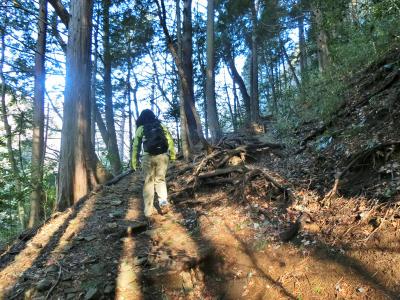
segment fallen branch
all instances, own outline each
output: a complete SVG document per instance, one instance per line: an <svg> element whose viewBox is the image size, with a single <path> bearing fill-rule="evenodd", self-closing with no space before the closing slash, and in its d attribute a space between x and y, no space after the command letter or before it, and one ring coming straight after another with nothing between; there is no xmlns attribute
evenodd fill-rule
<svg viewBox="0 0 400 300"><path fill-rule="evenodd" d="M249 169L255 170L259 170L268 181L270 182L277 188L282 192L283 192L286 198L287 195L290 199L294 199L295 197L293 193L289 188L284 186L279 183L270 175L269 174L268 170L261 168L249 167Z"/></svg>
<svg viewBox="0 0 400 300"><path fill-rule="evenodd" d="M200 178L206 178L218 176L228 174L233 172L237 172L242 173L244 170L245 169L241 166L237 167L237 166L233 167L230 167L222 169L217 169L213 171L200 173L198 176Z"/></svg>
<svg viewBox="0 0 400 300"><path fill-rule="evenodd" d="M122 179L127 176L131 174L132 172L133 174L133 170L129 170L125 172L118 175L112 179L103 184L106 186L109 186L117 183Z"/></svg>
<svg viewBox="0 0 400 300"><path fill-rule="evenodd" d="M328 201L332 198L336 196L338 191L340 181L343 176L358 162L366 158L373 153L384 148L391 146L395 146L400 145L400 141L392 141L394 142L390 142L379 144L369 149L361 151L362 152L357 153L354 157L341 171L337 171L335 175L335 179L334 184L332 188L325 196L323 200L323 202Z"/></svg>

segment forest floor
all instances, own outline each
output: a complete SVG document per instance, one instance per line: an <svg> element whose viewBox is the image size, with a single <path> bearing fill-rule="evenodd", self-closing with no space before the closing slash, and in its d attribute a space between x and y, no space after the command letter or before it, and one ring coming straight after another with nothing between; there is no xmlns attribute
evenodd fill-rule
<svg viewBox="0 0 400 300"><path fill-rule="evenodd" d="M142 215L142 176L140 172L125 176L118 182L93 192L67 211L55 214L36 230L21 235L0 257L0 299L400 299L400 131L400 91L399 50L356 76L350 84L345 104L328 124L312 123L303 125L297 136L298 144L283 148L271 134L262 134L256 137L243 134L224 138L213 153L197 157L190 165L179 161L169 169L168 180L172 209L166 215L159 215L150 227Z"/></svg>

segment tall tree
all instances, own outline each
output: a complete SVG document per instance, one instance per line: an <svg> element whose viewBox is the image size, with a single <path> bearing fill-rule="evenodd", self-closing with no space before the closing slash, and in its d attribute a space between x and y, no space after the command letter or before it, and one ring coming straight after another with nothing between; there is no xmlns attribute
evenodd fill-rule
<svg viewBox="0 0 400 300"><path fill-rule="evenodd" d="M214 17L215 13L214 8L214 0L208 0L207 3L207 54L206 87L207 117L208 119L212 142L215 143L220 139L221 135L221 130L218 118L215 95L215 49L214 42L215 38L214 27Z"/></svg>
<svg viewBox="0 0 400 300"><path fill-rule="evenodd" d="M112 70L111 61L112 63L110 40L110 14L111 0L102 0L103 18L103 37L104 59L104 85L105 107L105 115L106 125L108 136L106 143L107 148L108 152L108 156L114 175L118 174L122 171L122 167L118 149L118 147L115 126L114 114L112 96L112 89L111 74Z"/></svg>
<svg viewBox="0 0 400 300"><path fill-rule="evenodd" d="M298 25L299 45L299 52L300 70L301 78L303 81L305 76L306 58L306 43L304 25L304 14L302 10L299 17L298 18Z"/></svg>
<svg viewBox="0 0 400 300"><path fill-rule="evenodd" d="M90 59L91 47L92 18L93 4L92 0L71 0L71 15L69 23L66 65L66 80L63 123L62 131L57 202L57 210L64 210L90 191L97 184L103 182L107 179L107 175L99 163L90 140L90 91L91 63Z"/></svg>
<svg viewBox="0 0 400 300"><path fill-rule="evenodd" d="M43 217L43 205L42 201L43 195L42 181L43 175L44 149L44 105L45 83L45 53L46 45L47 23L47 0L39 0L38 34L35 57L34 107L33 116L32 156L31 161L31 178L32 190L30 198L30 215L28 227L32 227L40 223Z"/></svg>
<svg viewBox="0 0 400 300"><path fill-rule="evenodd" d="M97 75L98 61L99 54L98 56L98 49L99 25L99 21L100 13L101 12L97 11L96 24L94 35L93 56L92 70L91 87L91 141L93 145L95 145L96 139L96 113L97 109L96 96L96 85L97 81L96 77Z"/></svg>
<svg viewBox="0 0 400 300"><path fill-rule="evenodd" d="M181 136L182 152L185 159L188 160L191 152L189 138L189 134L186 114L185 109L185 100L183 94L182 80L181 80L180 76L177 76L180 103L179 108L179 112L181 124L180 128ZM182 20L180 2L182 0L176 0L176 4L177 26L176 30L177 32L177 42L178 42L176 46L177 54L176 54L180 61L182 60L182 26L181 28ZM165 35L169 34L168 31L164 30ZM161 17L160 20L161 23Z"/></svg>
<svg viewBox="0 0 400 300"><path fill-rule="evenodd" d="M328 45L328 36L324 26L324 17L320 1L316 1L312 7L314 20L317 31L316 41L318 53L318 63L320 72L325 71L329 64L330 60L330 55Z"/></svg>
<svg viewBox="0 0 400 300"><path fill-rule="evenodd" d="M228 39L223 39L224 43L224 49L227 49L223 52L225 53L224 58L225 62L227 65L230 71L230 73L235 84L239 85L238 86L243 99L246 115L246 123L248 123L250 116L250 110L251 98L249 94L244 81L242 77L239 73L236 67L235 62L233 51L232 47Z"/></svg>
<svg viewBox="0 0 400 300"><path fill-rule="evenodd" d="M181 103L182 111L185 115L183 119L181 113L181 124L182 128L187 128L187 131L183 129L182 132L186 131L191 151L196 151L202 144L203 148L208 148L208 144L205 139L203 133L200 118L195 106L194 95L193 74L192 51L192 22L191 18L192 14L191 10L192 0L183 0L183 15L182 54L180 57L177 45L174 42L169 32L167 25L167 15L164 0L154 0L157 6L158 14L160 23L167 41L167 46L173 57L179 74L182 93L182 97L183 103Z"/></svg>
<svg viewBox="0 0 400 300"><path fill-rule="evenodd" d="M257 0L252 0L250 5L251 15L252 30L251 37L251 70L250 74L251 92L250 118L252 123L259 121L259 104L258 71L259 64L258 61L258 46L257 27L257 23L258 13Z"/></svg>

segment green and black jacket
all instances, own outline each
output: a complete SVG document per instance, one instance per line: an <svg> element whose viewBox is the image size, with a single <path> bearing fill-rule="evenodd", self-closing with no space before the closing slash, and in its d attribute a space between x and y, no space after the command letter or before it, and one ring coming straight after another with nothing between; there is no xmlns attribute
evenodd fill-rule
<svg viewBox="0 0 400 300"><path fill-rule="evenodd" d="M133 143L133 147L131 163L132 168L135 169L137 166L140 152L141 152L142 141L144 136L144 126L139 126L136 131L135 136ZM163 125L161 124L162 127L166 138L168 143L168 148L170 160L175 160L176 156L175 152L174 143L171 135L167 128ZM144 156L145 155L149 153L144 152Z"/></svg>

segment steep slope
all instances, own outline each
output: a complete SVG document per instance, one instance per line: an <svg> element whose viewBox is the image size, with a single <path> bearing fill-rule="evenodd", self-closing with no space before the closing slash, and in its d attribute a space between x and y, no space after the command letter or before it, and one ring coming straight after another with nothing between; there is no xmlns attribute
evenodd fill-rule
<svg viewBox="0 0 400 300"><path fill-rule="evenodd" d="M303 216L296 222L302 227L286 230L288 225L299 216L298 203L284 200L286 196L266 183L264 176L256 176L246 183L244 199L238 199L237 191L240 187L223 184L216 187L200 183L193 194L174 198L173 212L160 217L150 229L143 220L140 199L141 181L139 173L124 178L114 186L106 187L84 199L76 206L65 213L56 215L38 230L37 234L23 245L15 246L1 257L1 294L4 299L209 299L310 299L355 298L394 299L396 291L368 267L348 256L341 248L329 247L313 235L319 226ZM176 184L185 179L187 165L176 165L171 174L177 179L171 184ZM292 237L295 242L287 243Z"/></svg>

